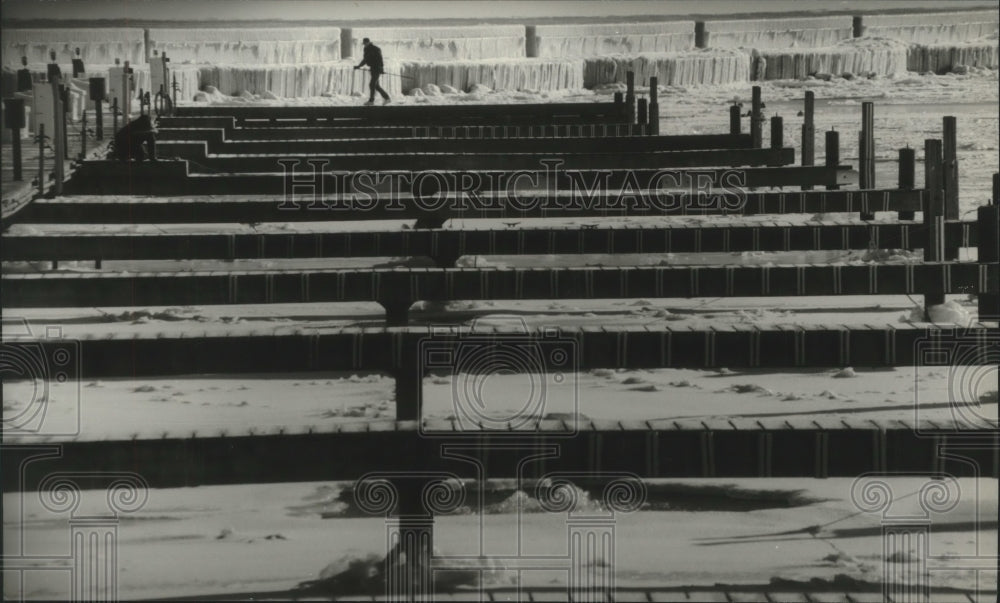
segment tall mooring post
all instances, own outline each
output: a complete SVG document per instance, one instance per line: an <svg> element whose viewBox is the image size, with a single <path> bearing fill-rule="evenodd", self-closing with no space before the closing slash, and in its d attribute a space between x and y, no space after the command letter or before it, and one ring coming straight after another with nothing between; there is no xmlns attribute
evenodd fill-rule
<svg viewBox="0 0 1000 603"><path fill-rule="evenodd" d="M859 188L866 190L875 188L875 157L874 134L874 102L862 102L862 125L859 137ZM859 217L863 220L873 220L875 217L874 213L862 212Z"/></svg>
<svg viewBox="0 0 1000 603"><path fill-rule="evenodd" d="M925 187L927 192L924 203L923 216L927 234L924 250L924 260L928 262L941 262L944 258L944 227L942 173L942 140L928 139L925 142ZM935 279L920 284L924 292L925 308L925 320L930 320L929 309L933 306L943 304L945 299L943 284Z"/></svg>
<svg viewBox="0 0 1000 603"><path fill-rule="evenodd" d="M997 264L1000 260L1000 202L998 198L1000 194L1000 173L994 173L992 184L992 198L988 205L980 206L977 211L978 245L978 263L986 265ZM980 292L978 296L978 314L980 322L1000 320L1000 300L997 293L999 283L989 280L991 273L987 272L986 292Z"/></svg>
<svg viewBox="0 0 1000 603"><path fill-rule="evenodd" d="M737 103L730 106L730 123L729 130L731 135L736 135L741 134L741 111L742 107Z"/></svg>
<svg viewBox="0 0 1000 603"><path fill-rule="evenodd" d="M106 97L106 83L104 78L100 77L93 77L89 79L89 94L90 100L94 102L95 110L95 136L98 141L103 140L103 103Z"/></svg>
<svg viewBox="0 0 1000 603"><path fill-rule="evenodd" d="M630 70L626 72L626 92L625 101L630 119L630 123L635 123L635 111L636 105L634 72Z"/></svg>
<svg viewBox="0 0 1000 603"><path fill-rule="evenodd" d="M648 117L649 123L648 134L653 135L659 135L659 117L658 94L658 77L650 77L649 82L649 113Z"/></svg>
<svg viewBox="0 0 1000 603"><path fill-rule="evenodd" d="M898 150L898 188L901 190L913 190L915 187L915 150L911 148L907 147ZM914 220L915 216L915 211L900 211L898 214L898 220Z"/></svg>
<svg viewBox="0 0 1000 603"><path fill-rule="evenodd" d="M52 137L54 148L54 174L55 178L54 189L56 195L61 195L64 175L65 155L69 152L65 147L66 140L64 136L64 132L66 125L64 119L61 86L60 82L61 78L57 74L51 82L54 107L54 119L55 131Z"/></svg>
<svg viewBox="0 0 1000 603"><path fill-rule="evenodd" d="M12 146L13 176L13 180L20 181L23 179L22 172L22 162L21 133L25 126L26 118L24 99L19 97L3 99L4 107L4 127L10 130Z"/></svg>
<svg viewBox="0 0 1000 603"><path fill-rule="evenodd" d="M762 148L762 141L763 105L760 86L752 86L752 98L750 118L750 129L752 144L752 148Z"/></svg>
<svg viewBox="0 0 1000 603"><path fill-rule="evenodd" d="M834 168L838 167L840 162L839 139L839 132L833 130L825 132L825 166L829 168ZM827 185L826 190L839 190L839 185Z"/></svg>
<svg viewBox="0 0 1000 603"><path fill-rule="evenodd" d="M707 48L708 44L708 33L706 29L706 23L703 21L695 21L695 48Z"/></svg>
<svg viewBox="0 0 1000 603"><path fill-rule="evenodd" d="M801 161L801 166L813 166L815 159L815 136L814 113L814 91L806 91L804 103L804 121L802 126ZM801 190L812 190L812 185L803 185Z"/></svg>
<svg viewBox="0 0 1000 603"><path fill-rule="evenodd" d="M957 121L955 116L944 116L943 121L943 154L942 183L945 220L953 221L959 219L959 174L957 152ZM959 246L950 246L945 249L945 260L957 260L959 255Z"/></svg>

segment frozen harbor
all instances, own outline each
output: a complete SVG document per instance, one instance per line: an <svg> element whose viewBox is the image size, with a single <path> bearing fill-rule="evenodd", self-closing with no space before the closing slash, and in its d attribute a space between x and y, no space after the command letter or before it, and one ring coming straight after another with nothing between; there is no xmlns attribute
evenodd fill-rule
<svg viewBox="0 0 1000 603"><path fill-rule="evenodd" d="M804 91L816 93L817 166L824 163L822 131L841 131L840 163L858 164L861 102L876 101L875 177L878 188L896 187L898 148L916 148L916 187L924 186L923 140L941 137L942 115L957 116L960 218L969 221L989 197L1000 154L996 10L925 20L865 14L866 35L855 37L850 14L758 19L706 19L705 33L696 33L695 21L516 24L358 24L259 29L216 23L200 29L155 26L105 30L104 37L40 27L4 36L5 87L21 53L41 72L53 45L65 55L79 45L93 75L122 57L135 62L138 81L148 86L147 49L169 54L184 106L343 106L360 104L368 75L354 70L360 36L372 36L386 53L384 86L401 107L610 102L633 70L640 98L649 98L648 77L659 77L660 134L681 135L727 132L729 103L750 104L750 85L761 86L767 116L782 115L785 141L799 151ZM933 479L921 474L821 478L817 477L685 478L648 480L637 508L617 512L594 483L557 491L560 512L545 512L544 483L503 479L463 482L463 500L435 520L434 549L460 566L495 558L479 585L498 590L494 600L516 600L515 585L531 591L534 599L565 595L574 522L603 520L612 536L613 556L590 559L590 569L612 567L619 600L790 600L878 600L883 583L927 570L934 600L993 600L997 592L997 481L993 476ZM135 500L116 501L103 490L4 493L3 548L18 564L4 573L4 598L68 599L74 591L71 534L80 518L105 516L109 506L126 508L114 518L114 549L117 596L122 599L188 597L289 598L295 585L381 560L393 519L366 511L350 481L329 480L268 484L236 483L142 490ZM956 421L955 389L961 386L972 417L994 427L998 419L996 365L958 373L952 367L852 366L814 368L633 368L581 370L558 384L576 406L549 410L555 416L576 416L591 430L645 424L651 442L659 429L699 433L842 431ZM53 397L52 419L72 422L79 411L79 431L40 439L3 433L5 445L164 440L341 432L390 433L399 430L394 376L375 370L79 378L78 406ZM812 330L824 327L907 329L928 327L920 296L878 294L861 296L417 301L410 313L415 325L471 325L501 329L514 318L533 329L667 329L679 332ZM347 303L13 308L29 324L57 327L62 337L78 341L275 336L379 331L385 327L384 309L375 303ZM881 241L883 248L822 251L462 256L455 265L462 269L826 265L849 266L918 265L923 254L897 241ZM47 262L3 260L4 276L264 271L433 267L426 257L258 259L127 259ZM371 220L210 224L12 224L3 235L312 235L345 231L408 232L411 222ZM741 217L452 219L442 229L463 231L564 227L586 232L615 228L854 223L858 215L786 214ZM442 424L456 420L456 392L475 380L467 374L430 373L422 382L424 419ZM491 410L517 413L542 374L498 374L478 383L486 397L510 403ZM929 314L935 324L961 329L980 319L974 294L954 294ZM884 530L896 517L925 518L929 529L924 541L892 540ZM20 415L31 402L34 383L4 383L4 415ZM273 457L263 448L239 470L271 466ZM821 440L803 439L802 455L820 454ZM323 456L306 453L290 465L321 465ZM619 444L599 434L595 457ZM871 223L895 224L897 213L879 212ZM719 460L772 466L763 451L761 458ZM966 248L958 260L976 262L975 248ZM360 461L385 451L354 450ZM131 202L135 196L105 197L105 201ZM892 505L876 504L886 492Z"/></svg>

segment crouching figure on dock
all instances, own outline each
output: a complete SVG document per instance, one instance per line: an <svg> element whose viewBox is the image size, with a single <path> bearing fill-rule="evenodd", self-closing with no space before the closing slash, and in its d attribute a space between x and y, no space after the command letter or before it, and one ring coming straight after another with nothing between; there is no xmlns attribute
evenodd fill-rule
<svg viewBox="0 0 1000 603"><path fill-rule="evenodd" d="M381 49L375 45L367 37L363 39L364 52L362 61L353 69L359 69L363 66L368 65L370 73L370 81L369 85L370 95L369 99L365 104L370 106L374 104L376 91L380 94L383 99L383 104L387 104L391 101L387 92L381 88L378 82L380 77L384 72L383 59Z"/></svg>

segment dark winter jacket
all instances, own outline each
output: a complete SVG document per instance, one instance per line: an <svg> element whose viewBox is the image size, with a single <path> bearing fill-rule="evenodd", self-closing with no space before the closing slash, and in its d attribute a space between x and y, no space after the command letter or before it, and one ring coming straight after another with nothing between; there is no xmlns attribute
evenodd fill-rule
<svg viewBox="0 0 1000 603"><path fill-rule="evenodd" d="M380 74L384 73L383 59L381 49L371 42L364 49L363 60L358 66L363 66L368 65L372 74Z"/></svg>

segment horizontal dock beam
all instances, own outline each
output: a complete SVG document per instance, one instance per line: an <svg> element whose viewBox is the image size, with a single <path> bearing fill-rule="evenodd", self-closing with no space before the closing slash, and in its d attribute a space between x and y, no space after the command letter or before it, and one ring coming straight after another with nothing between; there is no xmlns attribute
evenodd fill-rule
<svg viewBox="0 0 1000 603"><path fill-rule="evenodd" d="M231 117L244 120L259 119L265 120L278 119L343 120L368 121L379 123L413 123L444 119L457 121L502 120L528 120L542 122L560 118L602 118L623 119L631 117L626 104L593 102L578 103L484 104L438 105L344 106L180 106L175 109L175 115L197 117Z"/></svg>
<svg viewBox="0 0 1000 603"><path fill-rule="evenodd" d="M235 154L209 154L205 141L157 143L157 156L161 158L189 160L189 174L208 174L285 173L285 169L312 177L312 165L320 164L328 171L421 171L544 170L547 165L576 170L618 169L653 170L664 168L690 168L708 166L783 166L795 163L794 149L722 149L665 151L652 148L640 148L634 151L575 148L570 145L551 145L555 148L532 150L530 145L521 147L521 152L487 149L480 153L467 149L454 149L438 152L366 152L353 149L350 142L339 143L341 153L325 156L318 153L327 143L290 142L284 145L267 144L276 153L247 154L250 143L233 143L227 145ZM287 149L283 152L279 151L282 145Z"/></svg>
<svg viewBox="0 0 1000 603"><path fill-rule="evenodd" d="M574 434L549 431L543 434L501 432L490 436L431 434L418 428L415 422L354 423L338 426L324 433L279 433L276 428L250 435L162 434L159 438L62 443L61 456L35 461L20 468L21 457L38 451L5 447L3 457L4 492L37 490L45 477L62 472L102 477L115 472L138 472L152 489L206 485L359 479L369 472L446 472L464 479L479 478L480 467L487 467L491 478L540 478L552 472L625 472L640 478L716 477L854 477L868 472L947 473L957 477L997 477L998 467L991 447L1000 444L997 433L965 434L949 439L948 433L917 432L912 425L891 421L860 423L833 429L756 426L745 429L729 426L706 429L705 424L688 426L642 423L581 429ZM476 463L442 456L442 446L450 445L457 449L468 448ZM526 449L551 451L550 457L523 464ZM940 458L943 450L963 458ZM517 437L506 446L495 446L496 442ZM324 462L301 462L305 458L322 458ZM960 449L948 448L949 442L962 445Z"/></svg>
<svg viewBox="0 0 1000 603"><path fill-rule="evenodd" d="M349 122L340 125L336 122L318 122L310 124L301 120L267 121L246 121L239 125L234 118L206 117L160 117L157 123L161 134L165 137L184 136L183 132L208 129L224 131L226 140L345 139L406 137L418 138L493 139L559 137L595 137L642 136L650 133L650 126L641 124L600 122L504 124L452 124L443 120L439 123L420 125L389 125Z"/></svg>
<svg viewBox="0 0 1000 603"><path fill-rule="evenodd" d="M756 224L635 226L590 228L569 227L475 230L391 230L328 232L258 233L214 234L201 231L179 232L64 234L58 231L34 235L4 234L3 259L10 261L78 260L145 260L309 258L423 256L454 260L463 255L705 253L710 252L791 251L923 248L927 242L928 226L917 223L852 223L813 223L802 225ZM977 222L946 222L945 245L968 248L978 246Z"/></svg>
<svg viewBox="0 0 1000 603"><path fill-rule="evenodd" d="M404 168L372 172L334 171L336 163L302 157L283 165L270 158L265 168L279 173L192 173L197 166L189 167L186 161L164 161L129 164L113 161L93 161L81 165L76 176L65 188L65 194L167 195L267 195L282 196L293 190L312 201L343 193L359 193L370 203L384 194L400 198L417 193L423 195L426 205L446 205L449 193L457 193L463 198L469 194L495 191L578 192L586 198L607 193L618 199L638 198L641 190L660 190L654 198L659 206L671 206L677 198L670 190L693 192L700 189L703 203L714 192L740 202L747 187L837 186L851 183L851 169L847 166L722 167L635 169L566 169L554 161L525 170L450 170L414 171ZM232 167L239 169L244 158L234 158ZM280 172L287 166L288 174Z"/></svg>
<svg viewBox="0 0 1000 603"><path fill-rule="evenodd" d="M516 202L508 195L483 195L481 207L474 206L464 194L441 196L438 209L419 207L412 197L401 195L395 200L387 196L353 202L349 196L325 195L315 203L304 202L292 205L275 196L225 194L209 197L152 198L131 196L110 199L99 196L71 196L36 200L18 218L20 222L99 223L224 223L401 219L415 219L434 214L440 224L450 218L562 218L632 216L798 214L921 211L925 191L892 189L785 192L739 192L712 189L693 193L672 191L669 205L647 190L625 196L615 193L585 194L579 190L568 196L531 195L532 203Z"/></svg>
<svg viewBox="0 0 1000 603"><path fill-rule="evenodd" d="M389 309L391 322L399 323L392 313L401 313L402 321L409 306L418 300L581 299L860 295L923 294L930 283L945 293L981 293L981 283L997 284L1000 266L994 264L925 262L908 264L753 266L685 266L542 268L435 268L192 272L4 274L2 278L2 300L4 308L95 306L137 306L339 302L377 302Z"/></svg>
<svg viewBox="0 0 1000 603"><path fill-rule="evenodd" d="M671 151L738 149L750 149L750 135L716 135L640 136L596 137L591 136L518 138L447 138L395 137L353 139L349 138L323 138L313 133L304 138L256 139L233 140L221 130L160 130L157 144L158 156L162 157L199 151L190 147L191 143L205 143L209 154L217 155L306 154L327 155L393 153L469 153L484 154L507 153L641 153Z"/></svg>

